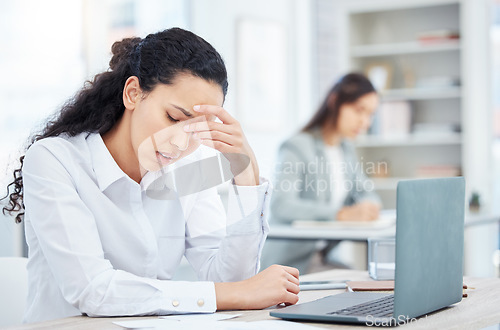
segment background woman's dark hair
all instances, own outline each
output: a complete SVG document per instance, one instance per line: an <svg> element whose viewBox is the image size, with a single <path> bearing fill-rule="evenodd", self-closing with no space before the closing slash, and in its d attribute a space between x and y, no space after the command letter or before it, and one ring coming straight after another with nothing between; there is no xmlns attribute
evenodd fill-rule
<svg viewBox="0 0 500 330"><path fill-rule="evenodd" d="M357 73L349 73L336 83L328 93L325 98L320 107L302 131L307 132L317 128L321 128L326 122L330 122L335 128L338 121L340 109L342 105L356 102L361 97L365 95L376 91L371 83L363 74Z"/></svg>
<svg viewBox="0 0 500 330"><path fill-rule="evenodd" d="M122 98L122 93L126 80L131 76L138 77L141 88L146 93L151 92L158 83L171 84L179 73L188 73L220 85L225 97L228 88L227 73L224 63L220 55L208 42L191 32L178 28L173 28L149 35L143 39L139 38L127 38L113 44L109 70L95 76L93 81L88 81L83 88L58 111L53 119L49 120L43 129L29 139L27 149L35 142L44 138L57 136L63 133L72 136L85 132L105 134L119 121L125 110ZM7 186L7 195L1 199L9 198L8 205L2 208L3 213L16 214L16 222L21 222L24 212L22 170L24 155L20 157L20 167L13 172L14 180Z"/></svg>

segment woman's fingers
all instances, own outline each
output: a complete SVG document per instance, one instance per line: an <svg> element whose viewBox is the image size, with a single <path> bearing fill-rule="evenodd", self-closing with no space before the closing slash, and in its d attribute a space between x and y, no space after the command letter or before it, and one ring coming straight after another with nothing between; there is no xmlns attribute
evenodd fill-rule
<svg viewBox="0 0 500 330"><path fill-rule="evenodd" d="M201 143L224 153L240 153L244 151L242 150L243 144L243 138L233 126L220 123L203 121L205 122L192 123L183 127L184 131L193 133L193 138L199 139Z"/></svg>
<svg viewBox="0 0 500 330"><path fill-rule="evenodd" d="M288 273L287 272L286 276L289 282L296 284L298 286L300 284L299 279L292 275Z"/></svg>
<svg viewBox="0 0 500 330"><path fill-rule="evenodd" d="M206 121L187 124L183 128L185 132L194 132L195 138L200 136L201 132L209 132L211 135L201 134L200 143L224 153L241 154L247 155L252 165L250 169L247 167L245 171L240 172L234 176L234 181L236 185L242 185L253 186L259 183L259 174L258 165L254 154L243 133L240 123L234 118L222 107L213 105L195 105L193 110L208 117L215 116L220 119L223 123L217 123L213 121Z"/></svg>
<svg viewBox="0 0 500 330"><path fill-rule="evenodd" d="M219 106L211 105L195 105L193 108L194 111L201 113L214 115L220 119L223 123L227 124L231 124L238 123L236 119L229 114L225 109Z"/></svg>
<svg viewBox="0 0 500 330"><path fill-rule="evenodd" d="M188 124L183 127L184 132L195 132L214 131L218 131L223 132L228 134L232 134L236 131L232 126L221 123L209 121L200 121L202 122L192 123Z"/></svg>
<svg viewBox="0 0 500 330"><path fill-rule="evenodd" d="M205 145L220 151L221 152L240 152L231 148L234 146L242 145L240 135L234 133L231 126L219 123L203 121L204 122L192 123L187 125L183 128L185 132L193 132L193 138L200 140L201 143Z"/></svg>
<svg viewBox="0 0 500 330"><path fill-rule="evenodd" d="M285 295L285 301L282 302L286 304L284 305L293 305L297 303L299 299L298 295L294 293L288 292L286 292Z"/></svg>
<svg viewBox="0 0 500 330"><path fill-rule="evenodd" d="M300 292L300 288L299 285L294 283L288 280L285 287L287 291L292 293L297 294Z"/></svg>
<svg viewBox="0 0 500 330"><path fill-rule="evenodd" d="M283 272L284 270L284 275L286 280L285 285L286 290L295 294L297 294L300 292L299 281L299 277L298 279L299 272L296 268L285 266L281 266L282 270Z"/></svg>
<svg viewBox="0 0 500 330"><path fill-rule="evenodd" d="M281 266L285 271L293 276L298 279L299 277L299 270L297 268L286 266Z"/></svg>
<svg viewBox="0 0 500 330"><path fill-rule="evenodd" d="M378 205L373 203L370 203L366 205L368 206L370 220L374 220L378 218L379 216L379 209Z"/></svg>
<svg viewBox="0 0 500 330"><path fill-rule="evenodd" d="M194 133L193 138L195 138L201 140L208 140L224 142L225 143L232 146L236 145L239 143L239 139L236 137L232 135L223 132L217 131L206 131L204 132L200 132Z"/></svg>

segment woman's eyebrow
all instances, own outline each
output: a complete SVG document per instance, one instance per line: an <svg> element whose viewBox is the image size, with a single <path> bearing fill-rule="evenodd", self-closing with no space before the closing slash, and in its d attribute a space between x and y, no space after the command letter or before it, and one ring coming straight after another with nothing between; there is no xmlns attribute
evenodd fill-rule
<svg viewBox="0 0 500 330"><path fill-rule="evenodd" d="M189 112L183 108L179 106L173 104L169 104L173 107L182 112L182 113L188 117L193 117L193 114Z"/></svg>

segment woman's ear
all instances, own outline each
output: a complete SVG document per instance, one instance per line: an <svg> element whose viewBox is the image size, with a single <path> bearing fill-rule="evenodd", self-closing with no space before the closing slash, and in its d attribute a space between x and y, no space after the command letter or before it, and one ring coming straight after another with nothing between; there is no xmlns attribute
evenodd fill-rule
<svg viewBox="0 0 500 330"><path fill-rule="evenodd" d="M132 76L127 79L123 91L123 102L126 109L130 110L134 110L138 101L142 94L142 91L140 87L138 78L136 76Z"/></svg>

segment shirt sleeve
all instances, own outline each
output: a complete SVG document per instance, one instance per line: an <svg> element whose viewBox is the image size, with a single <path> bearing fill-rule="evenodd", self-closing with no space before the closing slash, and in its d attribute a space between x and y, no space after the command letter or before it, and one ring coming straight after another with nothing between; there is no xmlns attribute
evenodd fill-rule
<svg viewBox="0 0 500 330"><path fill-rule="evenodd" d="M212 194L200 195L187 221L186 236L186 257L197 273L200 280L207 280L217 282L229 282L243 280L255 275L260 269L260 258L265 240L269 231L268 218L269 203L272 187L268 181L261 177L259 186L245 186L229 185L227 210L226 214L219 197Z"/></svg>
<svg viewBox="0 0 500 330"><path fill-rule="evenodd" d="M273 221L288 224L297 219L335 220L338 210L331 203L321 200L301 198L301 192L306 189L305 172L297 170L295 168L307 168L309 162L298 154L295 149L285 144L279 149L279 161L276 169L275 184L275 190L273 193L273 198L270 205L273 216ZM287 168L292 165L293 169Z"/></svg>
<svg viewBox="0 0 500 330"><path fill-rule="evenodd" d="M192 282L170 281L147 278L114 268L110 261L105 258L95 218L79 195L76 184L78 177L72 176L71 161L62 161L43 145L35 144L28 151L23 166L24 198L27 224L31 226L39 243L40 251L29 251L43 254L65 300L85 314L92 316L155 315L197 312L214 312L216 308L215 288L213 282Z"/></svg>

